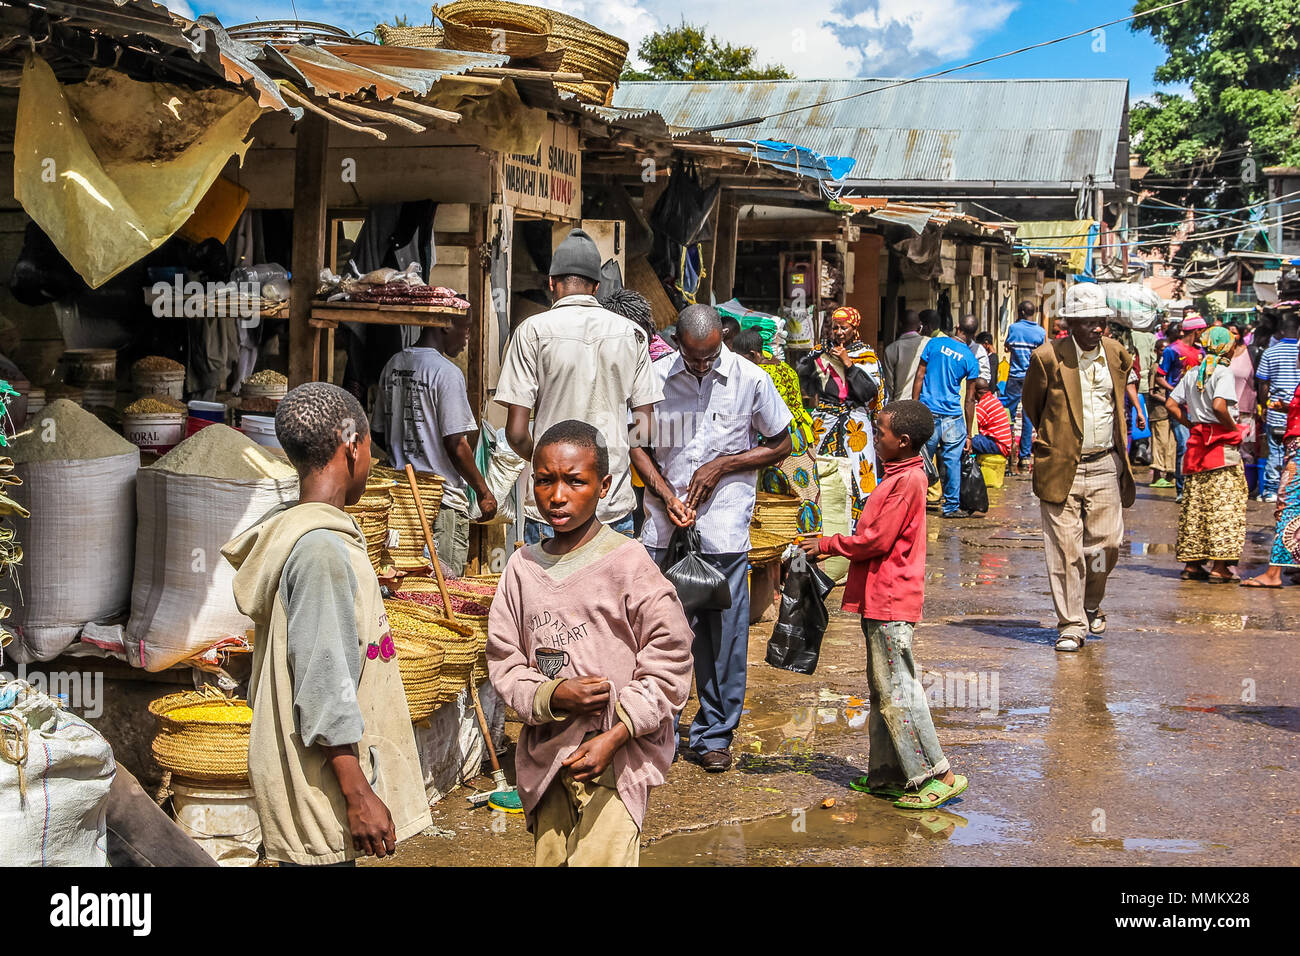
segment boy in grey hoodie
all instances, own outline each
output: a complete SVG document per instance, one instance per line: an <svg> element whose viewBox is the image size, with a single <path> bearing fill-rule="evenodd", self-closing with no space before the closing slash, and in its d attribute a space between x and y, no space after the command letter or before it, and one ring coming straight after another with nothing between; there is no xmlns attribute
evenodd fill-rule
<svg viewBox="0 0 1300 956"><path fill-rule="evenodd" d="M298 504L279 506L224 547L222 553L235 569L234 590L238 607L255 622L254 658L248 696L253 712L249 752L249 769L268 859L291 865L351 864L359 855L390 856L396 844L431 825L413 731L380 589L358 526L343 509L361 498L370 466L369 426L361 406L347 391L325 383L309 383L290 390L276 412L276 434L301 480Z"/></svg>

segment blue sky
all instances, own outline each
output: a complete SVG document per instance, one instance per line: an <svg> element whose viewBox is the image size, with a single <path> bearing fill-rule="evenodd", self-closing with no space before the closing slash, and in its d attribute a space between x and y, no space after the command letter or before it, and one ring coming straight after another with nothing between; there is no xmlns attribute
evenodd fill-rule
<svg viewBox="0 0 1300 956"><path fill-rule="evenodd" d="M728 42L756 46L761 62L780 62L803 78L835 78L859 76L915 76L1090 27L1132 13L1132 0L802 0L798 5L782 0L534 0L538 3L577 15L636 44L648 32L679 21L684 14ZM1107 28L1101 37L1086 36L964 72L971 77L1058 77L1129 78L1134 101L1157 89L1151 74L1164 55L1148 33L1134 34L1127 23ZM430 22L429 4L410 0L295 0L297 17L331 23L359 33L403 14L415 25ZM287 0L169 0L180 13L214 13L227 25L255 19L293 18L295 7ZM797 24L791 22L794 9L805 15Z"/></svg>

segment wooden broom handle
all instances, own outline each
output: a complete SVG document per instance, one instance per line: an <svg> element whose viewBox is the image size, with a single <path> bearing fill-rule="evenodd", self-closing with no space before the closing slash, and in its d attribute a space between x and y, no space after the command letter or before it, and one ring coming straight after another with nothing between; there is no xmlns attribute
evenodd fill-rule
<svg viewBox="0 0 1300 956"><path fill-rule="evenodd" d="M413 494L415 504L437 582L443 600L445 612L448 619L455 621L455 615L437 554L434 542L419 490L415 471L412 465L408 463L405 467L406 476Z"/></svg>

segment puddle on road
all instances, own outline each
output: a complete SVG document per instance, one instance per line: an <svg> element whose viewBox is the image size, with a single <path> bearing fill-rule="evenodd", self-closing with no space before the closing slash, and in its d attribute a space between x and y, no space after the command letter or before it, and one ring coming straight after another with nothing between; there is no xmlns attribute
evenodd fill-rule
<svg viewBox="0 0 1300 956"><path fill-rule="evenodd" d="M714 865L742 865L796 859L801 854L825 850L899 846L921 841L940 841L963 846L1024 843L1021 825L984 813L960 812L960 799L948 807L930 811L905 811L894 808L885 800L866 797L824 809L817 807L746 823L725 825L668 836L642 849L641 866Z"/></svg>
<svg viewBox="0 0 1300 956"><path fill-rule="evenodd" d="M1128 543L1128 552L1129 556L1162 555L1176 553L1176 544L1169 542L1148 542L1131 539Z"/></svg>
<svg viewBox="0 0 1300 956"><path fill-rule="evenodd" d="M1203 852L1208 846L1200 841L1153 838L1098 838L1071 838L1069 843L1081 847L1097 847L1106 849L1139 852L1151 852L1185 854Z"/></svg>

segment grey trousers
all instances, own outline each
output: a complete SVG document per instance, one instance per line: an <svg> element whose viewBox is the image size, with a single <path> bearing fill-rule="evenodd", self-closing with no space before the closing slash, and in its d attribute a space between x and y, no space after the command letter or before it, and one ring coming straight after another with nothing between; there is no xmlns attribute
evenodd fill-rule
<svg viewBox="0 0 1300 956"><path fill-rule="evenodd" d="M1104 597L1108 577L1116 564L1124 530L1119 476L1121 465L1117 453L1113 452L1095 461L1079 463L1068 498L1061 504L1039 502L1050 590L1058 619L1058 629L1061 636L1084 637L1088 631L1087 612L1099 610Z"/></svg>

